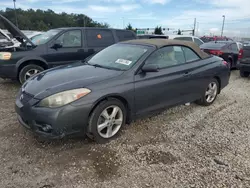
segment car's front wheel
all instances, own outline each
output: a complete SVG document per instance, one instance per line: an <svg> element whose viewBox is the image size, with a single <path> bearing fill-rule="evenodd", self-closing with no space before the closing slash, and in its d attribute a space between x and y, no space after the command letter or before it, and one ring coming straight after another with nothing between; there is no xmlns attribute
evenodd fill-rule
<svg viewBox="0 0 250 188"><path fill-rule="evenodd" d="M102 144L107 142L116 137L119 133L122 127L125 125L127 112L125 107L123 103L120 101L116 99L109 99L100 103L94 110L90 116L87 134L89 137L97 142Z"/></svg>
<svg viewBox="0 0 250 188"><path fill-rule="evenodd" d="M19 82L22 84L28 79L32 76L33 76L43 71L45 69L42 67L34 64L30 64L25 66L20 70L19 75Z"/></svg>
<svg viewBox="0 0 250 188"><path fill-rule="evenodd" d="M240 72L240 76L244 78L247 77L249 77L250 73L249 72L241 71Z"/></svg>
<svg viewBox="0 0 250 188"><path fill-rule="evenodd" d="M208 106L212 104L215 100L216 99L219 92L219 84L217 80L216 79L212 79L209 83L201 99L197 101L197 103L204 106Z"/></svg>

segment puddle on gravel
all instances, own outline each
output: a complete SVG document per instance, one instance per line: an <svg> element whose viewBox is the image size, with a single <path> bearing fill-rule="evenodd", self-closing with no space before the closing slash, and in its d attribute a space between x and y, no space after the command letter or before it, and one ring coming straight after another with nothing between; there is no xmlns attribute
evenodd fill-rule
<svg viewBox="0 0 250 188"><path fill-rule="evenodd" d="M120 163L117 156L115 151L105 148L104 150L93 152L90 155L93 162L93 166L98 176L101 180L109 179L116 175L119 167Z"/></svg>
<svg viewBox="0 0 250 188"><path fill-rule="evenodd" d="M144 161L148 163L149 164L160 164L160 163L169 165L175 163L178 159L173 155L169 152L158 151L150 150L149 150L144 152L139 155L140 161Z"/></svg>

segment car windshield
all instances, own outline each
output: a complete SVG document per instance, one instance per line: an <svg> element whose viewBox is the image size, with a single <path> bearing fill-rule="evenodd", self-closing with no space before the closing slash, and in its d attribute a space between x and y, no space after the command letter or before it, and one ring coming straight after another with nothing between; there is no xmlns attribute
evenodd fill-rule
<svg viewBox="0 0 250 188"><path fill-rule="evenodd" d="M125 44L115 44L111 46L106 48L95 55L90 59L88 60L88 64L92 65L109 69L122 70L128 70L148 51L149 47L137 45Z"/></svg>
<svg viewBox="0 0 250 188"><path fill-rule="evenodd" d="M62 31L58 29L52 29L54 30L50 30L32 39L32 42L36 45L45 44L47 42L56 35L60 32Z"/></svg>

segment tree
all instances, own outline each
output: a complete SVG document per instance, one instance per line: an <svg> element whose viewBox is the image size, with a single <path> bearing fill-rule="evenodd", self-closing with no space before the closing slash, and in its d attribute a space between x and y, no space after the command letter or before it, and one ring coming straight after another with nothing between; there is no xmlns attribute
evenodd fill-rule
<svg viewBox="0 0 250 188"><path fill-rule="evenodd" d="M162 28L157 26L155 29L154 34L162 35L163 34L162 29Z"/></svg>
<svg viewBox="0 0 250 188"><path fill-rule="evenodd" d="M132 30L133 32L133 28L131 24L129 23L126 28L126 30Z"/></svg>
<svg viewBox="0 0 250 188"><path fill-rule="evenodd" d="M55 28L66 27L83 27L84 25L87 27L100 27L107 28L110 26L106 23L100 23L83 14L68 14L64 12L59 14L55 13L54 11L49 9L47 10L39 10L41 9L33 10L34 9L23 10L19 8L20 9L16 9L16 10L18 17L18 25L21 30L39 30L44 31ZM10 8L6 8L6 11L0 10L0 14L4 16L8 19L13 23L15 23L15 14L14 9ZM5 29L2 23L0 21L0 28L1 28Z"/></svg>
<svg viewBox="0 0 250 188"><path fill-rule="evenodd" d="M182 30L178 29L177 35L181 35L181 31Z"/></svg>

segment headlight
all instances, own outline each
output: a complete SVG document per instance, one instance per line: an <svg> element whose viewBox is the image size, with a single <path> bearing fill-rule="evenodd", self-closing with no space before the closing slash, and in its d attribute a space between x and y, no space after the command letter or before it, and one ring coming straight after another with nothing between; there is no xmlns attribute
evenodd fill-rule
<svg viewBox="0 0 250 188"><path fill-rule="evenodd" d="M42 100L39 104L40 107L46 107L53 108L60 107L62 106L70 103L85 96L91 92L92 91L86 88L82 88L80 89L75 89L62 92L52 95Z"/></svg>
<svg viewBox="0 0 250 188"><path fill-rule="evenodd" d="M0 60L9 60L11 57L11 53L9 52L0 52Z"/></svg>

